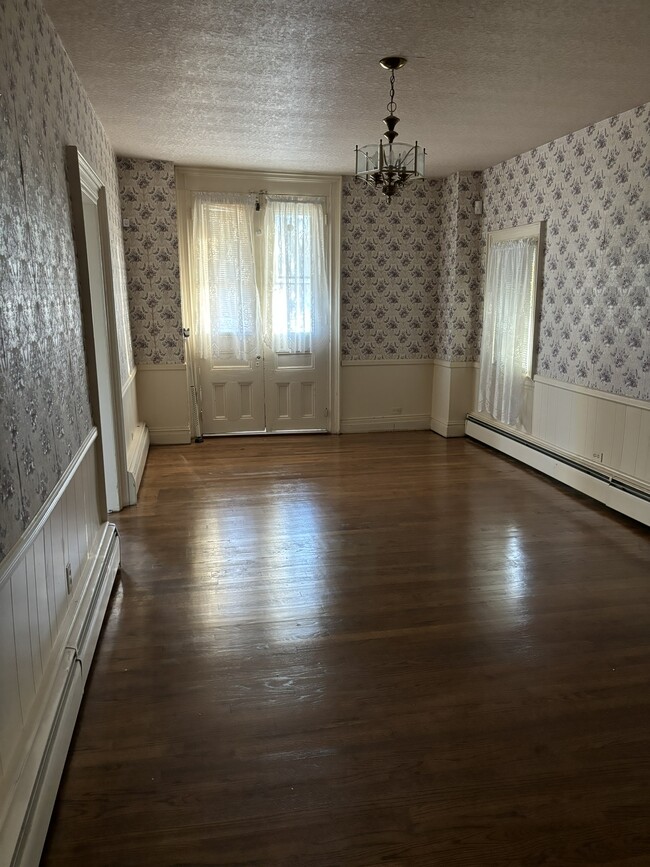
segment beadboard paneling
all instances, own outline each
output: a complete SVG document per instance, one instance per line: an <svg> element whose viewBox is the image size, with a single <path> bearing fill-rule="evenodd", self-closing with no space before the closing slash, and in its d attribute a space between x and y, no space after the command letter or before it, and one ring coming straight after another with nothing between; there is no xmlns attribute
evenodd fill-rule
<svg viewBox="0 0 650 867"><path fill-rule="evenodd" d="M102 523L97 498L97 431L93 428L30 526L0 565L0 864L27 867L38 863L83 691L120 558L119 540L113 523ZM70 564L72 582L68 585L65 564Z"/></svg>
<svg viewBox="0 0 650 867"><path fill-rule="evenodd" d="M125 441L127 453L131 447L134 436L139 423L136 382L136 370L135 368L122 388L122 398L124 419Z"/></svg>
<svg viewBox="0 0 650 867"><path fill-rule="evenodd" d="M534 382L533 437L622 475L650 486L650 403L581 387L537 376Z"/></svg>
<svg viewBox="0 0 650 867"><path fill-rule="evenodd" d="M0 694L3 698L0 702L0 759L2 763L3 777L6 776L9 763L15 747L22 725L22 716L18 670L15 650L14 615L12 603L12 581L7 581L0 588L0 658L4 662L0 666Z"/></svg>
<svg viewBox="0 0 650 867"><path fill-rule="evenodd" d="M0 688L0 756L4 778L0 782L0 828L3 815L3 795L20 760L17 749L31 726L34 707L48 687L48 674L65 638L66 626L82 588L81 581L92 545L100 526L96 487L95 458L96 441L93 433L78 456L72 461L70 474L66 475L44 507L50 513L35 533L26 532L27 542L10 552L0 571ZM72 588L68 594L65 564L69 562L72 570Z"/></svg>

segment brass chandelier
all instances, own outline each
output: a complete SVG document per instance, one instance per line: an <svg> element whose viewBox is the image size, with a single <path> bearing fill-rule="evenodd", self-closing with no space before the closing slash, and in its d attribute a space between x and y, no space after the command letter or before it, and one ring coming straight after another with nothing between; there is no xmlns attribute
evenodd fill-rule
<svg viewBox="0 0 650 867"><path fill-rule="evenodd" d="M388 116L383 119L387 128L378 144L370 144L356 147L356 165L355 176L376 188L380 187L388 202L409 181L423 177L426 151L416 141L414 145L395 141L398 134L395 128L400 119L394 114L397 107L395 100L395 71L403 67L407 61L402 57L387 57L380 60L380 64L384 69L391 70L390 85L390 99L387 105Z"/></svg>

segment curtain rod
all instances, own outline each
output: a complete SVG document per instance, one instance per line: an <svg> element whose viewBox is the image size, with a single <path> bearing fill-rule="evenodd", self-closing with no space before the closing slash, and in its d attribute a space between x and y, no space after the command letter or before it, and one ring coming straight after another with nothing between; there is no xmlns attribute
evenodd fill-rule
<svg viewBox="0 0 650 867"><path fill-rule="evenodd" d="M261 209L260 197L268 194L268 190L260 190L258 191L254 190L250 191L249 189L249 195L255 195L255 210L258 211Z"/></svg>

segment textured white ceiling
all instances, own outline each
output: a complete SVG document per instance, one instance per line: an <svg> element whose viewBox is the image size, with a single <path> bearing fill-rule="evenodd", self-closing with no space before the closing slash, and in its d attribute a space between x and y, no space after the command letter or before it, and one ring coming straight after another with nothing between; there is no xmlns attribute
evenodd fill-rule
<svg viewBox="0 0 650 867"><path fill-rule="evenodd" d="M421 142L427 149L427 176L442 176L458 169L480 169L582 127L650 100L650 0L326 0L46 0L46 7L118 154L165 159L178 163L232 168L353 173L354 146L379 139L388 98L389 74L377 64L382 55L401 54L408 58L407 66L396 74L400 140Z"/></svg>

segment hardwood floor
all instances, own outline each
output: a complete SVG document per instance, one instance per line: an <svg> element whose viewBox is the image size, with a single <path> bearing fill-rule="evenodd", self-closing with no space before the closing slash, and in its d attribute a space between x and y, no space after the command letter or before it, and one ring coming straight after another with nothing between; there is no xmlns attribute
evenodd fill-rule
<svg viewBox="0 0 650 867"><path fill-rule="evenodd" d="M123 547L123 570L113 595L41 863L47 867L210 865L562 865L650 865L649 778L650 547L648 530L469 440L445 440L429 432L387 434L218 439L191 446L152 448L138 505L117 516Z"/></svg>

